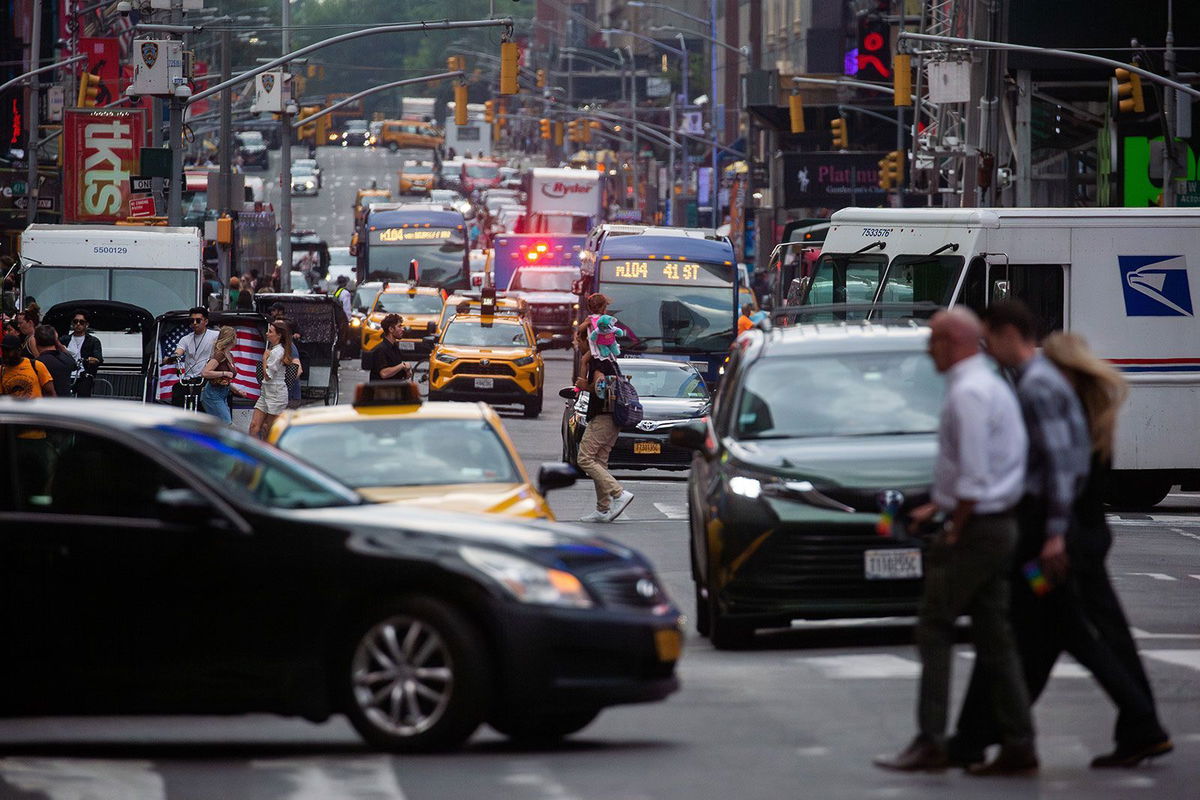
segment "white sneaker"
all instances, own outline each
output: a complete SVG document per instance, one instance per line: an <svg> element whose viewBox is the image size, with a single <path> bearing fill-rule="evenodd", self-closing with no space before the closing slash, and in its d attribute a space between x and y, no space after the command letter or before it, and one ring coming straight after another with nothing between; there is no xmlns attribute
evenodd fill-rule
<svg viewBox="0 0 1200 800"><path fill-rule="evenodd" d="M611 512L595 510L590 513L580 518L578 521L588 523L601 523L609 521L609 515Z"/></svg>
<svg viewBox="0 0 1200 800"><path fill-rule="evenodd" d="M624 489L621 494L611 500L612 505L604 521L611 522L614 520L627 508L634 498L634 494Z"/></svg>

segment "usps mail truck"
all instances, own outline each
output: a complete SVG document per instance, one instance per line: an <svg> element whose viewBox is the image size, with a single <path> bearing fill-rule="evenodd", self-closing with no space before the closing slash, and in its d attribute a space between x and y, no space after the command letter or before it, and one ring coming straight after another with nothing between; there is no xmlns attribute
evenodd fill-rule
<svg viewBox="0 0 1200 800"><path fill-rule="evenodd" d="M1125 506L1150 507L1162 500L1174 484L1200 491L1200 295L1200 209L1052 208L940 209L848 209L836 211L812 276L800 279L800 303L921 303L951 306L961 303L979 312L1002 296L1021 298L1036 313L1041 335L1067 329L1084 335L1095 352L1121 369L1131 387L1120 421L1109 499Z"/></svg>

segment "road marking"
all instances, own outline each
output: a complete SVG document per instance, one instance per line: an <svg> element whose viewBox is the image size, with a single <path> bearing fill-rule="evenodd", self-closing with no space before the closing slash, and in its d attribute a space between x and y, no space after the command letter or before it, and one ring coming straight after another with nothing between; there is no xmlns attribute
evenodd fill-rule
<svg viewBox="0 0 1200 800"><path fill-rule="evenodd" d="M686 504L676 504L655 502L653 505L668 519L676 520L688 518L688 512Z"/></svg>
<svg viewBox="0 0 1200 800"><path fill-rule="evenodd" d="M18 758L0 759L0 780L24 792L43 794L49 800L96 800L100 798L137 798L141 800L166 799L165 783L150 761L128 760Z"/></svg>
<svg viewBox="0 0 1200 800"><path fill-rule="evenodd" d="M579 796L570 791L553 777L549 765L541 761L527 760L520 760L511 765L511 773L503 778L503 782L510 785L531 787L537 792L534 796L542 800L579 800Z"/></svg>
<svg viewBox="0 0 1200 800"><path fill-rule="evenodd" d="M1129 572L1125 575L1134 576L1145 576L1160 581L1177 581L1178 579L1172 576L1163 573L1151 572Z"/></svg>
<svg viewBox="0 0 1200 800"><path fill-rule="evenodd" d="M1091 672L1074 660L1064 655L1055 662L1051 672L1051 678L1069 679L1086 678L1091 677ZM973 661L975 657L974 651L961 651L957 654L962 658Z"/></svg>
<svg viewBox="0 0 1200 800"><path fill-rule="evenodd" d="M1131 633L1135 639L1166 639L1189 640L1200 640L1200 634L1178 633L1155 633L1132 627Z"/></svg>
<svg viewBox="0 0 1200 800"><path fill-rule="evenodd" d="M1172 649L1170 650L1142 650L1141 654L1146 657L1174 665L1187 667L1200 672L1200 649Z"/></svg>
<svg viewBox="0 0 1200 800"><path fill-rule="evenodd" d="M820 670L827 678L844 679L878 679L917 678L920 674L920 664L912 660L889 654L860 654L856 655L811 657L793 659L793 663L803 664Z"/></svg>
<svg viewBox="0 0 1200 800"><path fill-rule="evenodd" d="M293 783L291 793L284 796L288 800L329 800L333 798L365 798L371 800L404 800L405 796L398 783L390 761L386 756L341 759L315 758L258 760L249 762L252 768L282 772L282 777Z"/></svg>

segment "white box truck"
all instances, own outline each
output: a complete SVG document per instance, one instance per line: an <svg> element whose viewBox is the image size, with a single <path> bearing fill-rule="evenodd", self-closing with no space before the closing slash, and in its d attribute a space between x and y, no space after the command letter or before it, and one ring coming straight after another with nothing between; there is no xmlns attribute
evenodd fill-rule
<svg viewBox="0 0 1200 800"><path fill-rule="evenodd" d="M87 309L91 317L91 331L101 342L105 360L100 374L113 384L116 397L140 397L140 383L144 352L153 335L153 320L164 312L200 306L202 290L202 240L196 227L65 225L31 224L21 235L21 296L35 298L49 324L60 325L59 316L69 316L76 307Z"/></svg>
<svg viewBox="0 0 1200 800"><path fill-rule="evenodd" d="M565 234L587 234L601 219L603 192L603 176L600 171L562 168L532 168L526 177L527 206L526 233Z"/></svg>
<svg viewBox="0 0 1200 800"><path fill-rule="evenodd" d="M800 292L802 304L915 302L951 306L962 303L980 312L1000 296L1020 297L1037 315L1042 336L1060 328L1083 334L1095 352L1120 368L1131 387L1119 424L1111 499L1125 505L1147 507L1158 503L1176 483L1192 490L1200 489L1200 299L1200 209L1064 208L928 209L848 209L835 212L819 259Z"/></svg>

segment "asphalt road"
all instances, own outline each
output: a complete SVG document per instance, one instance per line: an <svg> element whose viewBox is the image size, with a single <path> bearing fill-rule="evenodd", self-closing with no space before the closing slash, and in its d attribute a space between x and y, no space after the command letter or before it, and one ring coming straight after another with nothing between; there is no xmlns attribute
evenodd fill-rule
<svg viewBox="0 0 1200 800"><path fill-rule="evenodd" d="M609 709L594 724L559 746L537 749L516 748L484 727L461 753L398 758L368 751L340 718L321 725L266 716L185 718L24 719L0 721L0 798L230 800L314 800L318 798L547 800L774 800L778 798L1133 798L1195 798L1200 763L1200 496L1176 494L1150 514L1113 514L1115 542L1109 566L1133 625L1176 752L1135 771L1103 772L1086 767L1091 757L1110 748L1113 708L1082 668L1067 659L1060 663L1035 713L1043 768L1036 778L976 779L957 771L915 776L887 774L870 765L873 755L896 750L912 736L918 664L907 623L799 625L793 630L762 635L753 650L719 653L690 630L680 670L684 688L665 703ZM593 528L649 555L673 597L690 617L693 604L688 564L684 473L625 473L619 476L637 498L618 522ZM569 381L569 364L560 352L549 355L547 408L536 421L505 412L505 423L528 467L559 458L561 407L548 397ZM592 507L592 489L587 482L551 494L550 503L561 521L575 520ZM344 154L362 171L342 180L343 189L383 165L385 154ZM970 668L970 646L962 645L955 661L956 700ZM346 386L361 375L344 361Z"/></svg>

